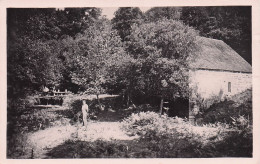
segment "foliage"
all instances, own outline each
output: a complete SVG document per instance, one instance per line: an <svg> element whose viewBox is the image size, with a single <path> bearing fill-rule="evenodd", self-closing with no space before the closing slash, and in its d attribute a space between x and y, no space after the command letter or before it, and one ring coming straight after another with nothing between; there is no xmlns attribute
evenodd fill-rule
<svg viewBox="0 0 260 164"><path fill-rule="evenodd" d="M199 132L194 129L199 128L203 128L190 125L181 119L175 118L171 119L152 112L146 112L133 115L123 121L124 127L129 127L125 130L130 130L142 136L140 139L129 141L116 141L118 140L106 141L100 140L92 142L77 141L67 140L65 143L54 148L47 155L52 158L121 158L181 158L194 157L198 158L213 157L252 157L252 135L249 130L245 131L227 131L226 127L222 124L212 125L207 125L204 131ZM164 124L164 126L168 126L168 130L163 130L157 129L158 124ZM172 128L169 126L173 124L177 124ZM68 152L64 153L64 150L71 150ZM170 125L170 120L173 121ZM158 120L161 123L157 123Z"/></svg>
<svg viewBox="0 0 260 164"><path fill-rule="evenodd" d="M250 34L250 8L246 7L184 7L180 8L170 7L166 7L152 8L143 15L139 8L120 8L115 12L115 17L112 21L113 31L111 28L110 22L100 17L101 9L95 8L74 8L56 9L52 8L44 9L8 9L7 13L8 37L8 84L9 92L19 92L19 88L38 89L42 85L55 85L65 89L69 89L75 92L85 89L74 80L78 78L83 80L82 76L87 79L87 83L92 86L89 92L101 92L103 89L118 93L122 90L128 93L130 89L137 85L136 90L140 90L142 95L147 94L147 90L153 94L162 83L165 87L170 84L166 77L158 77L158 74L168 74L163 70L155 70L155 75L148 71L151 67L146 69L142 68L152 63L157 63L157 59L162 57L169 58L175 58L182 54L187 55L187 48L192 47L189 43L191 37L186 37L186 35L191 34L189 29L181 24L170 20L177 20L181 19L185 24L192 26L200 31L201 35L223 40L245 57L245 54L250 54L250 43L251 38ZM94 73L97 78L91 79L91 85L88 78L83 74L77 69L79 63L76 58L87 59L83 54L91 53L96 54L95 49L99 51L98 60L107 61L103 54L114 54L117 52L121 53L125 46L118 39L117 32L122 40L127 43L127 51L134 59L129 58L124 55L116 55L112 60L119 64L113 68L109 66L104 68L111 68L110 71L106 71L112 78L100 77L100 74L105 74L102 70L98 73ZM160 58L158 67L169 64ZM145 15L150 23L142 23ZM124 74L130 77L132 81L124 77L118 77ZM121 56L126 59L113 60ZM146 77L150 74L153 81ZM182 63L176 59L175 63ZM173 76L178 82L178 77ZM246 59L250 62L250 56ZM92 62L95 66L98 62ZM111 40L107 37L111 35ZM177 65L172 63L170 66ZM179 39L184 37L183 41ZM118 70L121 66L122 70Z"/></svg>
<svg viewBox="0 0 260 164"><path fill-rule="evenodd" d="M92 143L91 142L75 141L69 140L64 143L64 144L57 147L51 150L51 151L47 154L53 158L105 158L109 157L112 158L127 157L126 155L127 148L126 144L120 143L122 144L118 144L113 142L107 142L100 140L96 141ZM69 152L66 150L70 150Z"/></svg>
<svg viewBox="0 0 260 164"><path fill-rule="evenodd" d="M215 124L209 124L202 126L195 126L180 118L170 118L164 115L162 116L157 113L151 112L143 112L139 113L133 114L122 122L124 129L121 129L128 131L129 135L140 135L142 138L126 141L115 140L109 141L98 140L93 142L87 142L76 140L69 140L59 145L48 151L47 158L127 158L181 158L230 157L252 157L252 129L249 127L240 126L240 123L234 125L235 127L231 129L228 125L219 123ZM8 138L8 158L28 158L27 133L21 133ZM43 114L51 118L53 117L46 113L32 114L42 119ZM24 118L29 118L25 113ZM236 120L239 122L240 119Z"/></svg>
<svg viewBox="0 0 260 164"><path fill-rule="evenodd" d="M26 132L27 131L34 131L47 128L55 124L53 123L61 118L62 117L58 115L53 113L47 112L43 110L39 110L41 111L35 111L31 113L21 115L20 117L21 117L17 123L17 126L24 129L22 131Z"/></svg>
<svg viewBox="0 0 260 164"><path fill-rule="evenodd" d="M125 117L127 115L131 114L132 110L127 111L127 112L123 111L123 106L122 97L119 96L113 97L100 98L99 102L96 98L86 100L86 96L72 95L74 96L69 96L64 99L64 103L63 105L67 110L63 111L64 115L71 119L72 119L74 123L76 121L81 121L81 112L82 104L82 99L85 99L89 107L89 119L93 120L110 121L118 121ZM102 111L99 106L100 104L102 107ZM76 120L79 118L76 117L80 117L80 120ZM110 111L113 110L112 112Z"/></svg>
<svg viewBox="0 0 260 164"><path fill-rule="evenodd" d="M40 40L34 41L26 37L8 46L8 84L13 91L23 88L32 88L37 89L43 85L54 85L58 83L61 78L61 74L60 72L63 67L62 66L61 62L57 56L58 54L56 46L57 42L56 41L42 42Z"/></svg>
<svg viewBox="0 0 260 164"><path fill-rule="evenodd" d="M39 130L43 130L50 127L56 126L60 126L64 125L69 124L69 120L67 118L63 118L63 116L54 112L46 111L46 109L34 109L30 108L26 107L28 108L24 108L19 111L14 109L9 109L8 111L7 134L7 157L10 158L28 158L26 155L31 151L30 146L28 143L28 138L30 134ZM11 114L10 111L14 111Z"/></svg>
<svg viewBox="0 0 260 164"><path fill-rule="evenodd" d="M66 8L62 9L48 8L19 8L21 9L15 8L10 8L7 10L8 20L8 33L11 38L10 39L20 38L25 36L29 37L34 40L44 40L58 39L65 35L74 37L78 33L82 32L93 23L93 21L98 19L101 14L101 9L97 8Z"/></svg>
<svg viewBox="0 0 260 164"><path fill-rule="evenodd" d="M159 114L152 112L139 112L141 113L133 114L129 117L123 120L123 128L127 130L130 135L147 135L147 133L150 133L150 130L155 130L153 131L159 130L163 130L163 120L160 116Z"/></svg>
<svg viewBox="0 0 260 164"><path fill-rule="evenodd" d="M28 8L24 9L20 8L11 8L7 9L7 24L8 40L16 40L17 38L21 38L26 36L34 40L43 39L41 40L57 39L57 36L60 36L60 30L57 26L57 22L58 20L54 18L55 13L55 9L53 8L49 8L45 9L41 8L35 9L37 8Z"/></svg>
<svg viewBox="0 0 260 164"><path fill-rule="evenodd" d="M60 20L58 27L61 29L62 33L62 35L66 35L74 37L75 36L79 33L83 33L84 32L86 28L90 27L95 21L96 20L98 20L101 15L101 10L100 8L90 7L85 7L81 8L64 8L64 10L60 10L56 11L56 19Z"/></svg>
<svg viewBox="0 0 260 164"><path fill-rule="evenodd" d="M91 94L100 94L104 92L105 88L103 87L108 80L113 77L114 73L108 71L118 68L118 64L120 64L120 60L124 57L124 51L120 39L115 30L112 30L112 26L110 24L107 20L99 20L94 23L94 25L86 29L83 34L77 35L74 41L74 51L70 52L66 52L66 58L69 64L73 69L71 73L71 78L74 83L81 86L86 89L86 93Z"/></svg>
<svg viewBox="0 0 260 164"><path fill-rule="evenodd" d="M54 125L60 125L68 123L68 119L62 118L60 114L71 119L81 108L81 101L77 97L69 102L69 110L52 113L42 110L30 110L29 105L35 103L25 97L29 94L33 94L43 86L56 86L76 92L80 90L92 94L99 94L104 92L119 93L126 97L129 105L131 98L144 95L148 97L158 95L162 97L172 98L176 96L186 97L188 93L187 86L188 81L187 74L189 58L194 46L197 34L189 25L198 30L202 36L210 37L223 40L250 62L251 44L251 7L186 7L178 8L163 7L150 9L143 15L139 8L119 8L112 22L104 18L100 18L101 10L97 8L33 9L7 9L7 44L8 114L8 154L16 153L21 155L24 151L26 137L25 133L47 128ZM228 156L251 156L252 148L252 99L238 96L239 103L233 99L213 105L203 113L205 123L215 123L206 125L206 131L198 132L199 127L192 126L184 120L177 118L170 118L151 112L134 114L122 122L129 134L143 136L140 140L134 141L130 151L135 151L134 145L140 150L136 152L125 152L125 145L112 143L98 142L94 146L89 143L76 144L76 148L69 157L136 157L205 157ZM222 124L217 124L216 120L230 124L231 132ZM96 100L89 108L98 111ZM151 107L137 106L136 109L145 111ZM107 102L100 102L106 105L105 109L110 108ZM110 107L118 112L120 107L116 108ZM75 143L68 143L70 148ZM108 112L102 114L109 117ZM147 17L144 24L144 15Z"/></svg>
<svg viewBox="0 0 260 164"><path fill-rule="evenodd" d="M145 17L145 20L151 22L155 22L161 19L167 18L165 19L179 20L181 15L180 10L181 12L181 8L179 7L154 7L150 9L144 13Z"/></svg>
<svg viewBox="0 0 260 164"><path fill-rule="evenodd" d="M199 31L200 35L216 39L222 40L230 46L244 58L247 62L251 63L251 55L251 7L247 6L246 7L236 6L229 6L225 7L221 6L217 6L213 7L154 7L144 13L146 21L151 22L155 22L163 19L180 20L184 22L184 24L188 25L194 28Z"/></svg>
<svg viewBox="0 0 260 164"><path fill-rule="evenodd" d="M218 133L218 130L211 132L212 134L197 132L194 127L186 120L176 117L172 118L165 116L167 115L162 115L162 116L157 113L153 112L142 112L134 114L123 120L122 125L125 130L130 134L128 135L139 135L147 139L152 139L155 137L163 137L167 136L169 137L171 136L176 137L179 139L188 138L186 139L193 140L207 142L206 140L211 136L212 137Z"/></svg>
<svg viewBox="0 0 260 164"><path fill-rule="evenodd" d="M127 118L123 122L123 127L132 135L141 135L142 137L139 142L146 143L147 141L149 146L144 144L148 148L146 150L148 154L153 154L152 157L222 157L236 157L240 156L247 157L252 157L252 128L242 127L240 123L235 125L232 129L226 124L216 123L218 124L208 124L201 127L194 126L189 124L181 119L177 118L168 118L164 116L160 117L158 114L150 112L143 113L134 114ZM154 154L149 152L154 152Z"/></svg>
<svg viewBox="0 0 260 164"><path fill-rule="evenodd" d="M232 47L236 51L248 62L251 63L251 55L247 55L251 53L251 7L244 7L232 6L230 7L182 7L182 13L180 19L186 24L193 27L198 30L202 36L210 37L216 39L222 40Z"/></svg>
<svg viewBox="0 0 260 164"><path fill-rule="evenodd" d="M200 31L201 35L223 40L239 51L242 55L249 51L250 37L250 9L246 7L184 7L180 8L168 7L151 8L144 14L137 8L120 8L115 13L115 17L112 21L112 26L110 21L100 17L101 9L96 8L34 9L8 9L8 32L8 94L12 92L25 92L25 89L38 90L41 85L54 86L71 90L75 92L88 88L88 93L101 93L105 91L124 94L131 100L135 95L161 95L171 97L185 92L186 71L186 58L192 50L192 45L196 35L195 31L176 20L180 19L186 24L191 26ZM171 95L165 95L164 89L173 91ZM147 22L143 23L144 16ZM123 50L127 49L127 55Z"/></svg>
<svg viewBox="0 0 260 164"><path fill-rule="evenodd" d="M112 20L113 28L117 30L123 42L127 40L127 36L130 35L131 27L134 24L141 24L142 18L143 18L143 14L141 10L137 7L121 7L114 13L115 17Z"/></svg>
<svg viewBox="0 0 260 164"><path fill-rule="evenodd" d="M22 133L40 130L43 129L50 127L56 124L58 120L63 120L62 115L56 114L52 112L46 111L42 109L43 110L35 109L31 109L31 111L23 111L23 113L19 116L12 116L15 118L12 118L13 124L15 124L15 128L19 128L17 132L22 132Z"/></svg>
<svg viewBox="0 0 260 164"><path fill-rule="evenodd" d="M206 123L211 123L220 122L232 124L232 122L235 120L231 118L240 118L243 116L248 122L248 124L252 125L252 90L248 90L244 92L234 96L229 99L231 100L226 100L213 104L202 113L203 122Z"/></svg>
<svg viewBox="0 0 260 164"><path fill-rule="evenodd" d="M66 8L63 10L57 10L53 8L43 9L17 9L11 8L7 10L7 17L8 15L7 23L8 27L7 30L8 36L7 40L8 52L8 90L8 94L17 94L15 93L23 94L27 89L34 90L39 90L39 87L45 85L54 87L61 84L61 80L69 76L65 70L63 61L60 55L62 52L62 46L59 39L69 36L75 37L77 33L82 32L94 22L101 14L101 10L96 8ZM9 96L13 98L13 95Z"/></svg>
<svg viewBox="0 0 260 164"><path fill-rule="evenodd" d="M140 92L147 95L151 95L170 96L180 94L180 96L185 96L185 90L187 90L187 75L189 56L195 44L196 32L190 28L177 21L164 19L154 23L146 23L139 25L133 25L129 40L126 44L126 49L127 51L133 59L129 62L129 66L123 76L128 83L126 87L127 92Z"/></svg>
<svg viewBox="0 0 260 164"><path fill-rule="evenodd" d="M28 134L23 133L19 133L13 136L9 136L7 140L7 158L17 158L15 159L23 157L25 155L28 148L28 144L25 143L27 143L28 135Z"/></svg>

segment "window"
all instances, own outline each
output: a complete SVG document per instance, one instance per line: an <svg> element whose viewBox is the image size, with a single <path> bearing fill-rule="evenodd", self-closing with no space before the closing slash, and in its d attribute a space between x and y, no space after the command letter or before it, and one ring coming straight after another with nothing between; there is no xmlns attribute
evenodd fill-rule
<svg viewBox="0 0 260 164"><path fill-rule="evenodd" d="M231 82L228 82L228 92L231 92Z"/></svg>

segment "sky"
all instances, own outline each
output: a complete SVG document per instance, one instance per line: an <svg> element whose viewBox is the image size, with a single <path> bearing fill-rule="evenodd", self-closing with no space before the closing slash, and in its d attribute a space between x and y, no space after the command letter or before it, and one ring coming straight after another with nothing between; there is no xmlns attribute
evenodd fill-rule
<svg viewBox="0 0 260 164"><path fill-rule="evenodd" d="M102 10L102 15L107 15L105 16L109 19L112 19L114 16L114 12L119 8L117 7L105 7L101 8ZM141 10L142 11L144 12L150 9L152 7L139 7Z"/></svg>

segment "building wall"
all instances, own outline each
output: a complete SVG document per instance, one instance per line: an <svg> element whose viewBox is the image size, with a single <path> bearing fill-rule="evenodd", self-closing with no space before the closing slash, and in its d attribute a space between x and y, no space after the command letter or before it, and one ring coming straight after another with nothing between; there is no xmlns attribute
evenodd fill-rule
<svg viewBox="0 0 260 164"><path fill-rule="evenodd" d="M222 97L227 96L231 96L241 92L247 89L252 87L252 77L251 73L247 73L231 72L223 71L203 70L196 70L194 71L190 71L190 88L193 87L197 88L197 93L199 93L201 97L205 99L218 95L222 95ZM228 90L228 86L230 81L231 91Z"/></svg>

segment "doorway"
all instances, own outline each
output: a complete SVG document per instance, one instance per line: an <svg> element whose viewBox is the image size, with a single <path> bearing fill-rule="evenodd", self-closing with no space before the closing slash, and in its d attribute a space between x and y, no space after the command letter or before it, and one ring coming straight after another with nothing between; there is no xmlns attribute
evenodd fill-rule
<svg viewBox="0 0 260 164"><path fill-rule="evenodd" d="M189 101L188 99L180 98L176 98L175 100L169 101L169 108L170 108L168 113L170 117L175 117L175 116L183 118L189 118Z"/></svg>

